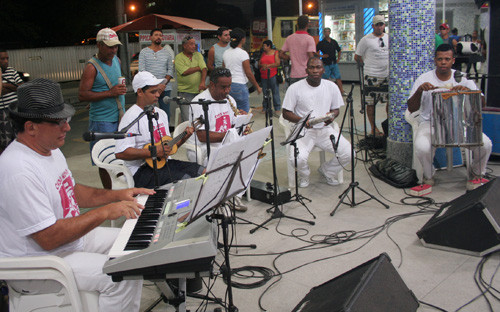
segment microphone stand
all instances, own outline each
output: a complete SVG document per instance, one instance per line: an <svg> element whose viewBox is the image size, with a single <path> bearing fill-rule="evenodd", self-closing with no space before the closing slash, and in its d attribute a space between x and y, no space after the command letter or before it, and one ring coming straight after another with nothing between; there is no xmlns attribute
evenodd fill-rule
<svg viewBox="0 0 500 312"><path fill-rule="evenodd" d="M349 191L353 191L352 192L349 205L352 207L363 203L371 199L373 199L377 201L381 204L387 209L389 209L389 206L382 202L374 196L370 194L359 186L359 182L355 181L354 149L354 114L352 94L354 88L354 84L352 84L351 90L346 99L347 104L346 113L349 108L350 126L351 152L351 182L348 187L339 197L340 199L338 203L330 214L330 216L333 216L341 203L348 204L344 202L345 197L349 196ZM357 203L356 204L355 197L355 189L357 188L364 193L369 196L369 198ZM339 136L336 143L334 150L336 150L338 146L340 140L340 136L342 132L342 127L339 132Z"/></svg>
<svg viewBox="0 0 500 312"><path fill-rule="evenodd" d="M204 123L206 135L207 158L208 160L210 156L210 143L209 130L210 128L208 114L209 105L212 104L226 104L227 100L226 99L222 100L212 100L198 99L198 101L179 103L177 104L182 105L186 105L197 104L201 105L204 113Z"/></svg>
<svg viewBox="0 0 500 312"><path fill-rule="evenodd" d="M361 108L360 113L363 114L364 126L364 131L365 145L367 142L367 126L366 105L365 87L364 82L364 64L358 64L358 72L360 79L360 84L361 104ZM368 148L364 147L365 151L365 160L368 160ZM351 140L351 145L355 142ZM345 116L344 114L344 118L345 120ZM347 109L346 112L347 114Z"/></svg>

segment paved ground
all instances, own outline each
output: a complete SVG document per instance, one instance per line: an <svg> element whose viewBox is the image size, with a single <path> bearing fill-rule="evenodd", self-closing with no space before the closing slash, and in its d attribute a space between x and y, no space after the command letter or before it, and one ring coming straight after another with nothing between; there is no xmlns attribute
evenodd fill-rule
<svg viewBox="0 0 500 312"><path fill-rule="evenodd" d="M437 184L429 196L431 204L416 205L417 200L408 197L404 190L395 188L371 176L366 168L370 165L358 160L355 167L355 181L368 192L389 205L389 210L373 199L352 208L342 203L333 218L329 214L339 202L339 196L347 187L350 180L350 171L344 171L345 184L334 187L326 185L316 170L320 161L317 155L312 154L310 159L311 171L311 185L305 189L300 189L300 193L313 201L306 204L316 217L314 226L288 219L272 220L267 230L259 230L253 234L248 233L253 226L239 223L232 229L236 242L242 244L257 243L257 250L241 248L231 250L231 267L260 266L282 272L280 281L278 275L264 286L252 289L233 288L235 305L241 311L259 311L259 302L268 311L290 311L311 289L385 252L391 257L393 265L408 287L418 299L440 307L447 311L455 311L479 294L474 278L475 271L482 258L457 253L426 248L422 246L415 233L430 219L439 203L450 201L464 195L466 178L465 168L457 168L450 171L439 171L436 175ZM89 185L100 186L96 168L91 167L87 143L81 140L81 135L86 129L88 118L84 103L76 103L77 113L71 123L72 129L63 148L76 180ZM271 216L265 211L270 206L255 200L248 202L249 212L237 215L256 223L261 223ZM487 260L483 269L483 279L498 289L500 280L495 274L500 264L500 255L496 254ZM287 186L286 149L275 143L278 185ZM261 162L254 179L266 182L272 181L272 161L269 144L264 151L268 154ZM288 215L313 221L310 213L296 201L280 207ZM158 296L158 289L150 282L144 282L141 311L149 306ZM264 114L258 112L262 97L253 93L251 97L256 129L264 127ZM363 124L359 109L359 88L354 93L356 133L363 133ZM487 302L481 297L459 311L489 311ZM226 294L226 286L219 277L214 283L212 290L215 295L224 298ZM275 142L279 143L285 139L282 127L278 126L278 118L273 118ZM374 286L385 294L394 294L389 280L383 280ZM497 158L491 160L488 166L491 174L498 176L500 163ZM65 85L65 95L73 98L77 84L71 83ZM381 298L376 296L363 311L373 311ZM188 298L188 306L193 312L199 306L200 300ZM357 204L368 197L357 190L353 199ZM345 239L347 235L366 233L366 237L351 241ZM500 311L500 303L488 295L493 311ZM175 311L172 307L161 304L153 311ZM378 123L383 119L385 108L381 106L377 108ZM418 311L437 311L422 304ZM250 278L237 278L240 283L255 282ZM128 95L126 103L133 103L133 95ZM216 262L220 264L223 260L219 254ZM185 157L181 150L176 157ZM213 310L216 306L211 304L208 310ZM278 282L268 290L272 282ZM363 137L356 136L356 141Z"/></svg>

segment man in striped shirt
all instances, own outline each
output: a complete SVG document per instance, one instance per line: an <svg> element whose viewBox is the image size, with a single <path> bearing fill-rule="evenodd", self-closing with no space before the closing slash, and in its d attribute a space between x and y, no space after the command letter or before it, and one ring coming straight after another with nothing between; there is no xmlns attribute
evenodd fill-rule
<svg viewBox="0 0 500 312"><path fill-rule="evenodd" d="M16 70L13 68L8 66L9 60L8 54L6 50L0 50L0 66L2 70L2 89L0 99L0 154L15 137L15 135L11 123L8 118L8 108L10 104L17 101L17 89L23 82Z"/></svg>
<svg viewBox="0 0 500 312"><path fill-rule="evenodd" d="M158 100L159 107L167 113L169 121L170 119L170 104L166 101L163 100L165 96L170 96L172 87L169 83L173 76L174 67L173 66L173 56L167 49L161 46L163 34L161 29L155 28L150 33L151 45L141 50L139 57L139 71L147 71L153 74L158 79L166 79L166 84L160 84L161 94Z"/></svg>

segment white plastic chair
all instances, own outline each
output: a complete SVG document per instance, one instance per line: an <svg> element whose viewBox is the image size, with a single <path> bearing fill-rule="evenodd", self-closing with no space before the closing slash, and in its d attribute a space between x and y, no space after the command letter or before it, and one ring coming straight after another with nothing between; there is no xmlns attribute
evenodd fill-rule
<svg viewBox="0 0 500 312"><path fill-rule="evenodd" d="M289 162L287 158L288 180L288 184L290 188L295 188L295 169L293 165ZM284 119L283 114L281 114L279 118L279 123L283 126L286 139L290 134L292 124L288 120ZM320 167L326 160L326 152L321 149L315 146L312 151L318 151L320 160ZM339 183L343 183L343 170L337 174L337 180ZM287 157L292 153L294 152L292 147L289 143L286 147L287 151ZM337 123L332 121L331 125L336 131L340 131Z"/></svg>
<svg viewBox="0 0 500 312"><path fill-rule="evenodd" d="M61 258L53 255L46 256L26 257L0 258L0 280L5 280L9 288L9 310L12 312L26 312L30 311L45 312L54 311L91 312L98 311L98 304L99 292L78 291L72 270L68 264ZM35 280L45 281L49 280L58 282L62 288L57 292L52 293L28 294L18 292L8 284L9 282L18 281L32 281Z"/></svg>
<svg viewBox="0 0 500 312"><path fill-rule="evenodd" d="M197 163L200 165L204 165L204 161L206 157L206 152L200 147L190 143L187 141L181 146L184 148L188 151L189 150L195 152L196 154ZM176 126L173 133L171 137L175 137L185 130L186 128L187 127L191 125L191 121L185 121ZM192 135L196 135L195 133Z"/></svg>
<svg viewBox="0 0 500 312"><path fill-rule="evenodd" d="M115 157L115 139L102 139L95 143L92 152L92 159L97 166L106 170L111 177L112 187L110 187L114 190L129 188L135 187L133 177L129 169L125 166L124 161Z"/></svg>

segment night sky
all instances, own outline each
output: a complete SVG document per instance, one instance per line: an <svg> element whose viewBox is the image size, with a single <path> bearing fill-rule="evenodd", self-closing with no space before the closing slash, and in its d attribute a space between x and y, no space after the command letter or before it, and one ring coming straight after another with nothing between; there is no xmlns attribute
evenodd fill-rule
<svg viewBox="0 0 500 312"><path fill-rule="evenodd" d="M86 38L94 37L100 28L117 26L117 15L115 6L116 0L89 0L81 1L59 0L46 1L22 0L0 0L0 19L2 27L2 35L0 41L0 48L10 49L74 45ZM124 0L126 9L133 2L138 10L134 13L128 12L128 20L152 13L156 13L202 19L210 23L232 27L250 28L250 18L265 15L265 0L246 0L253 2L252 12L244 14L238 5L238 0L231 4L226 1L219 3L215 0L155 0L155 5L148 8L147 4L153 1L141 0ZM272 0L272 7L273 15L295 15L298 11L298 1L282 0Z"/></svg>

